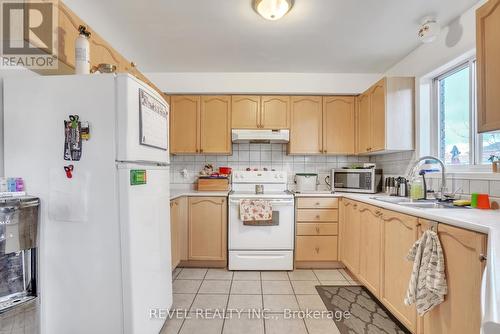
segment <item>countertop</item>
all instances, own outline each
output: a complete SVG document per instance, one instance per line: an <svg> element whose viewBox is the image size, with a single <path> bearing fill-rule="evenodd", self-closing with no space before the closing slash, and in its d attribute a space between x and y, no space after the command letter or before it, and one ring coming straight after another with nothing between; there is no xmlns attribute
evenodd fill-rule
<svg viewBox="0 0 500 334"><path fill-rule="evenodd" d="M385 194L328 193L329 192L313 192L311 193L296 193L294 197L343 197L373 205L382 208L402 213L483 233L488 235L487 264L482 286L483 333L487 334L500 333L500 210L491 210L469 209L459 208L455 209L413 208L385 202L374 199L372 198L386 196ZM171 200L183 196L212 196L223 197L228 196L229 191L221 192L213 192L190 190L177 190L175 189L171 191Z"/></svg>
<svg viewBox="0 0 500 334"><path fill-rule="evenodd" d="M175 189L171 189L170 194L170 200L185 196L194 197L227 197L230 191L207 191L187 190Z"/></svg>

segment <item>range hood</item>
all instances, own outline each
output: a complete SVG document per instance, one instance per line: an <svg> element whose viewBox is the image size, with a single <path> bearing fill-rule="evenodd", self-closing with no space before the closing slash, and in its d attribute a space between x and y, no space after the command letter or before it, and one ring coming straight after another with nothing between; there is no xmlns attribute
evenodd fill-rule
<svg viewBox="0 0 500 334"><path fill-rule="evenodd" d="M232 130L232 142L235 143L281 143L281 144L289 142L289 130Z"/></svg>

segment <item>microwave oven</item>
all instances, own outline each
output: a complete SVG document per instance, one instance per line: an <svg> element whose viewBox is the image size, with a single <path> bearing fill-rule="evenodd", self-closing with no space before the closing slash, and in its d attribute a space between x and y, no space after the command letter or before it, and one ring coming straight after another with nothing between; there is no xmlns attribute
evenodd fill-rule
<svg viewBox="0 0 500 334"><path fill-rule="evenodd" d="M367 193L373 194L382 191L382 170L373 168L364 168L362 169L332 169L331 172L330 179L332 191L337 192L344 192Z"/></svg>

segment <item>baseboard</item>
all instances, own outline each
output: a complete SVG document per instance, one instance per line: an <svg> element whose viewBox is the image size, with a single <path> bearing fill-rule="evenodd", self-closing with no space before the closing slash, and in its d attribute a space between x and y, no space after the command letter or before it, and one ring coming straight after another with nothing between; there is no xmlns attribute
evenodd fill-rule
<svg viewBox="0 0 500 334"><path fill-rule="evenodd" d="M345 267L342 262L338 261L296 261L295 264L295 269L341 269L345 268Z"/></svg>

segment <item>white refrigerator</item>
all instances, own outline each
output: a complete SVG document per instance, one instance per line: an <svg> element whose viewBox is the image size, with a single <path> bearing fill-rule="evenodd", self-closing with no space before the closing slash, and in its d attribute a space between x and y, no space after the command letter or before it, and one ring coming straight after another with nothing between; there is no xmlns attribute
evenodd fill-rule
<svg viewBox="0 0 500 334"><path fill-rule="evenodd" d="M24 177L27 193L41 198L40 222L39 291L42 334L114 333L155 334L159 332L165 319L155 319L156 309L168 310L172 303L169 194L168 105L156 91L130 75L97 74L78 76L52 76L4 80L4 97L5 175ZM78 115L82 124L89 123L90 139L81 143L81 157L79 161L64 161L64 151L67 147L64 122L71 115ZM72 178L67 176L64 166L73 165Z"/></svg>

